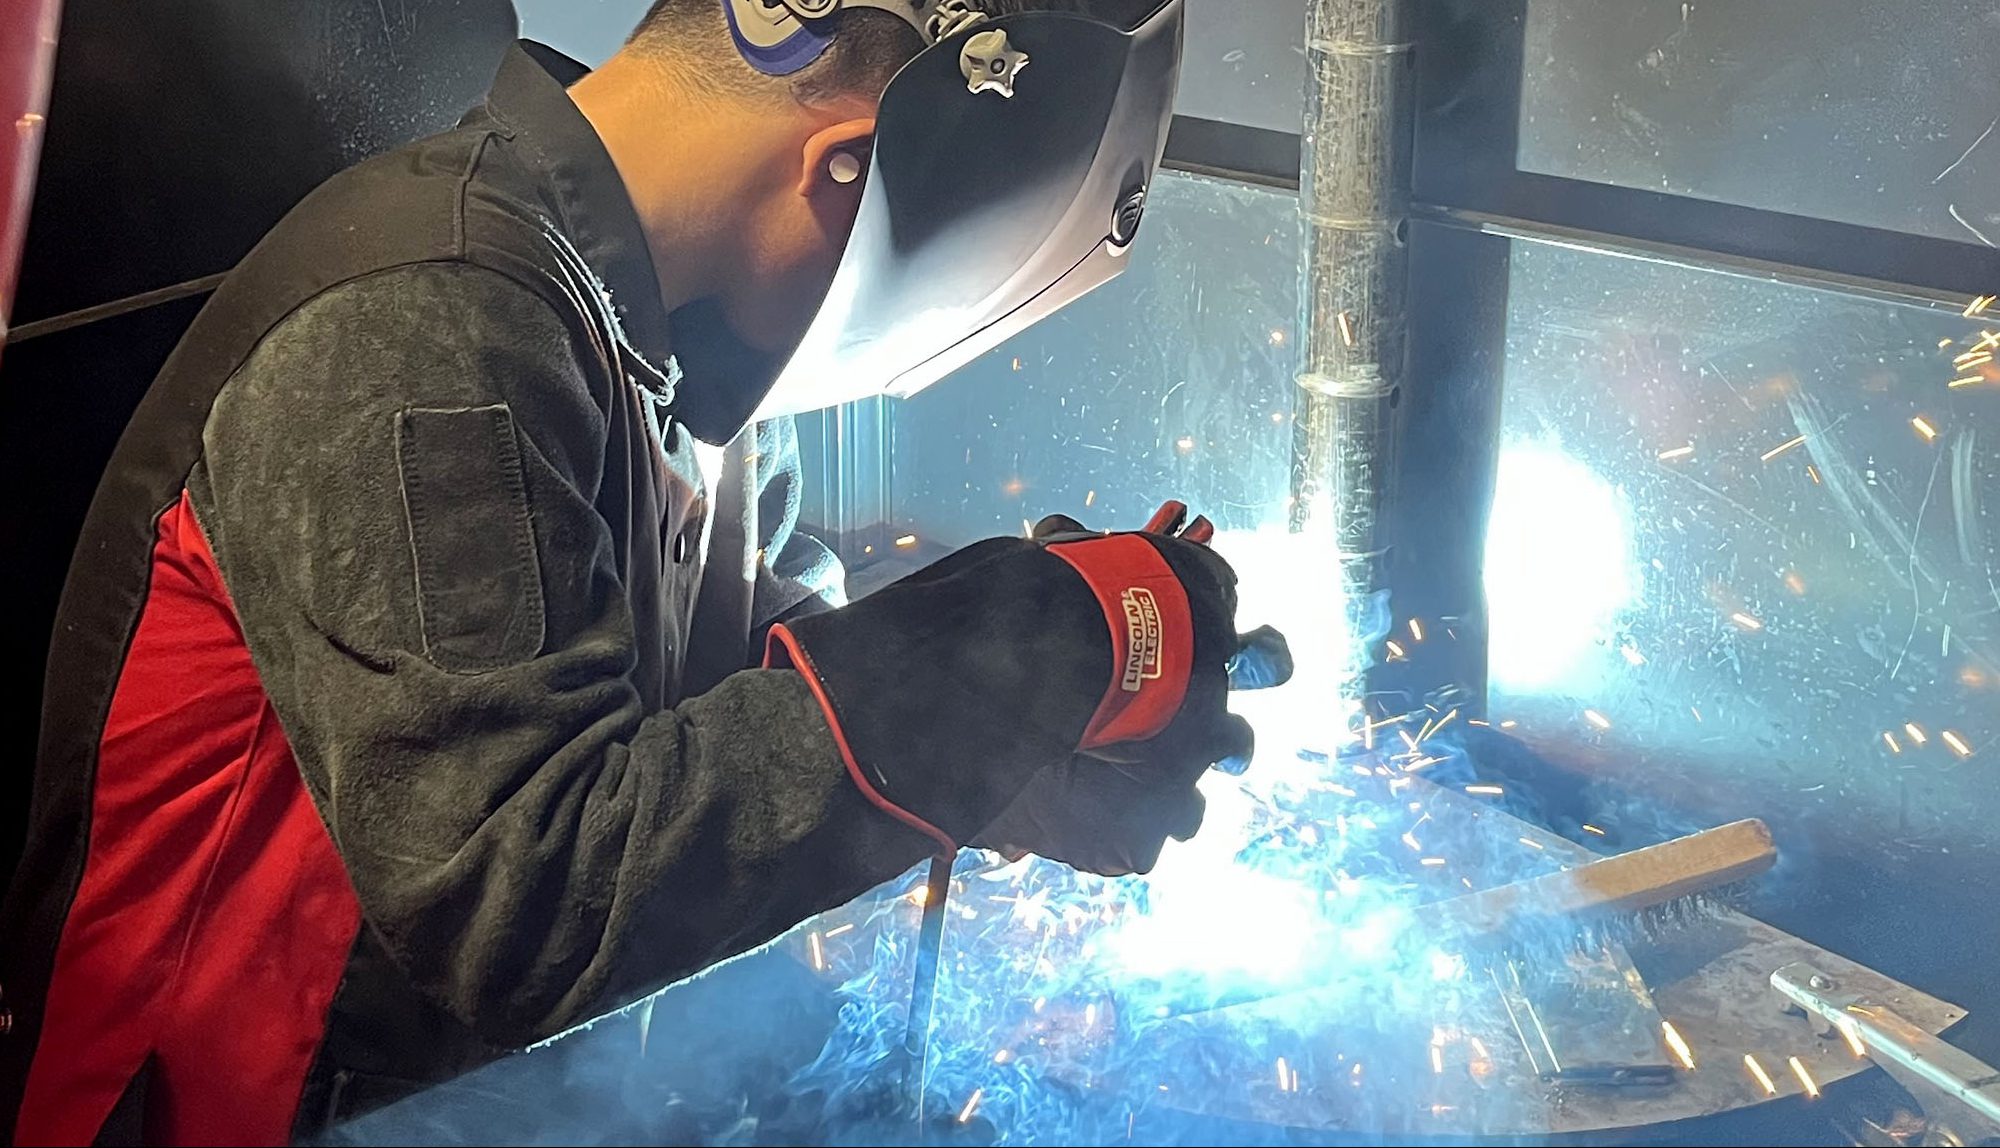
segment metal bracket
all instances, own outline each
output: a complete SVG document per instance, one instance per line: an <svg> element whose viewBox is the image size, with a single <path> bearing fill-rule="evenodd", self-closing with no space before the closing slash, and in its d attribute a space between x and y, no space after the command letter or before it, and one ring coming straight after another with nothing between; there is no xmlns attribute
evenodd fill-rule
<svg viewBox="0 0 2000 1148"><path fill-rule="evenodd" d="M1979 1133L2000 1136L2000 1072L1916 1025L1889 1007L1849 988L1805 962L1795 962L1772 972L1770 982L1786 999L1788 1008L1818 1022L1822 1036L1840 1035L1859 1053L1865 1054L1912 1091L1932 1115L1957 1126L1961 1134L1976 1131L1964 1121L1975 1121ZM1942 1098L1942 1108L1929 1103Z"/></svg>

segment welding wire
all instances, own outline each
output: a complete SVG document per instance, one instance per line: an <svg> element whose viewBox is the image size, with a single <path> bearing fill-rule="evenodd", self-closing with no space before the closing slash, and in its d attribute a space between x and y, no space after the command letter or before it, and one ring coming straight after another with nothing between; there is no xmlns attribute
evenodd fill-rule
<svg viewBox="0 0 2000 1148"><path fill-rule="evenodd" d="M911 1000L903 1048L913 1071L914 1106L920 1127L924 1118L924 1087L930 1030L952 866L955 859L953 855L940 853L930 860L917 946Z"/></svg>

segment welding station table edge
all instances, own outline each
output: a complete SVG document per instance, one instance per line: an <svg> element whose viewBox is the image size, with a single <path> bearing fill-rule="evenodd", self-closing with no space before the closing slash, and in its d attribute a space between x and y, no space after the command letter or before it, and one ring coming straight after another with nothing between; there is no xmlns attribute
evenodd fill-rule
<svg viewBox="0 0 2000 1148"><path fill-rule="evenodd" d="M1704 923L1640 948L1635 958L1661 1016L1689 1039L1696 1068L1681 1072L1672 1087L1644 1091L1547 1086L1545 1121L1537 1126L1471 1128L1424 1110L1409 1111L1403 1119L1378 1120L1369 1132L1460 1138L1534 1136L1561 1141L1669 1125L1804 1095L1808 1089L1789 1064L1795 1056L1820 1088L1875 1068L1874 1061L1855 1055L1842 1039L1819 1035L1807 1021L1784 1010L1785 1002L1770 983L1771 973L1795 962L1810 962L1852 990L1888 1006L1921 1029L1939 1035L1966 1017L1967 1011L1732 909L1719 909ZM1432 809L1471 819L1504 821L1505 832L1533 842L1567 865L1584 865L1602 856L1582 845L1446 787L1412 776L1409 794ZM1301 1128L1354 1129L1333 1110L1315 1120L1311 1105L1294 1104L1288 1113L1227 1113ZM1744 1055L1756 1055L1770 1082L1768 1090L1750 1072Z"/></svg>

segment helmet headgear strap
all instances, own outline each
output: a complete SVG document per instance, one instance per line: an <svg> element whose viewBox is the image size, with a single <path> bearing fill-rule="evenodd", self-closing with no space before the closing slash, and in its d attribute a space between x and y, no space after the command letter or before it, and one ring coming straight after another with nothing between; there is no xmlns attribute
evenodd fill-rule
<svg viewBox="0 0 2000 1148"><path fill-rule="evenodd" d="M893 15L909 24L922 38L927 47L990 18L976 0L723 0L733 40L746 62L763 74L778 76L793 74L814 62L834 40L830 21L843 10L870 9Z"/></svg>

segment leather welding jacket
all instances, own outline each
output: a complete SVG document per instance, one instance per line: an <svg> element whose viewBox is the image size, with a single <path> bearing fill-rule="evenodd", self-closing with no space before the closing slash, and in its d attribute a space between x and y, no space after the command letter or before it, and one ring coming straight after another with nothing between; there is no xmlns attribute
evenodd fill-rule
<svg viewBox="0 0 2000 1148"><path fill-rule="evenodd" d="M928 840L875 807L849 781L819 705L797 673L749 669L753 629L810 597L810 543L794 534L796 462L788 423L740 431L758 397L726 379L675 378L652 257L609 156L539 54L511 50L488 99L455 130L360 165L317 189L245 259L206 306L133 417L94 500L65 591L50 659L29 849L9 899L1 988L15 1020L4 1045L6 1096L22 1143L130 1136L171 1143L282 1142L556 1034L747 948L903 870L928 851ZM731 444L716 488L703 484L690 436Z"/></svg>

